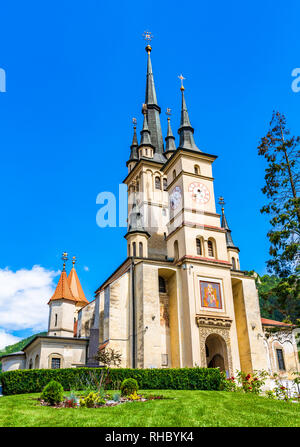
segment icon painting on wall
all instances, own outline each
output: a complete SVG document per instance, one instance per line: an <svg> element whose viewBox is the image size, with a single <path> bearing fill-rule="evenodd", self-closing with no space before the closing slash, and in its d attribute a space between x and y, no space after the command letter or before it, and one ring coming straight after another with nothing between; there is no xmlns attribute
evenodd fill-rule
<svg viewBox="0 0 300 447"><path fill-rule="evenodd" d="M201 279L200 284L201 306L205 308L223 309L222 308L222 302L221 297L220 284L218 283L203 281Z"/></svg>

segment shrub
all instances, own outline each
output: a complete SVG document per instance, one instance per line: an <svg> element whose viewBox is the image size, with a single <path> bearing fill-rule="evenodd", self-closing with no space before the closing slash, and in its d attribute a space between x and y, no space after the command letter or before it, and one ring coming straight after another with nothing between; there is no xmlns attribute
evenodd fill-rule
<svg viewBox="0 0 300 447"><path fill-rule="evenodd" d="M127 378L129 379L125 379L122 383L120 389L122 396L127 396L133 394L133 393L138 391L138 384L136 380L132 378Z"/></svg>
<svg viewBox="0 0 300 447"><path fill-rule="evenodd" d="M109 375L109 381L107 388L113 390L118 390L124 379L131 378L135 379L138 383L139 389L148 390L176 389L181 390L187 389L210 390L220 390L221 376L219 369L215 368L204 368L196 367L194 368L137 369L123 368L111 369ZM4 372L0 377L3 385L3 394L7 395L16 394L41 392L43 388L51 380L59 381L65 390L81 390L86 389L86 384L89 379L91 373L98 378L100 384L103 373L103 368L85 368L51 369L16 370Z"/></svg>
<svg viewBox="0 0 300 447"><path fill-rule="evenodd" d="M54 380L51 380L45 387L41 395L41 399L42 399L46 402L52 404L50 405L56 404L62 402L63 398L63 393L64 391L62 385L58 382Z"/></svg>

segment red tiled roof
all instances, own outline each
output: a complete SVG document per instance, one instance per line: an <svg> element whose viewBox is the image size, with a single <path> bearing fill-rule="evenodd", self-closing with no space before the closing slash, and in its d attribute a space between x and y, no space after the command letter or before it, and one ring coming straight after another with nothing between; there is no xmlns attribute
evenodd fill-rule
<svg viewBox="0 0 300 447"><path fill-rule="evenodd" d="M263 318L261 318L262 325L269 326L283 326L290 327L294 326L293 324L285 323L274 320Z"/></svg>
<svg viewBox="0 0 300 447"><path fill-rule="evenodd" d="M56 300L65 299L73 301L77 301L76 300L71 291L68 282L67 275L65 270L62 271L62 272L55 291L49 302Z"/></svg>
<svg viewBox="0 0 300 447"><path fill-rule="evenodd" d="M83 305L88 304L88 300L86 298L84 293L75 268L73 267L70 272L68 278L68 282L70 289L78 304Z"/></svg>

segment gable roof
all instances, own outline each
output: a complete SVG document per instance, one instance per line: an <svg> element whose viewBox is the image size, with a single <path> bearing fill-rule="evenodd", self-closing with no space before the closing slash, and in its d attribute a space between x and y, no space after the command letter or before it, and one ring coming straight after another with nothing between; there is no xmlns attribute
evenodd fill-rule
<svg viewBox="0 0 300 447"><path fill-rule="evenodd" d="M289 323L285 323L274 320L263 318L261 318L262 325L265 326L273 326L288 327L292 327L296 325L294 325Z"/></svg>

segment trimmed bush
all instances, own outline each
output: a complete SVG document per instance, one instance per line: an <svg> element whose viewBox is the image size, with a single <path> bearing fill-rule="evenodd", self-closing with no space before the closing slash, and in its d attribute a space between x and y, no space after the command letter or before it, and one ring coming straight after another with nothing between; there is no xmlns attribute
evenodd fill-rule
<svg viewBox="0 0 300 447"><path fill-rule="evenodd" d="M120 389L122 396L127 396L133 394L133 393L138 391L138 384L136 380L132 378L129 378L124 380L123 381L120 388Z"/></svg>
<svg viewBox="0 0 300 447"><path fill-rule="evenodd" d="M51 380L44 388L40 398L44 400L44 401L50 403L51 405L56 404L62 402L63 398L64 389L60 383L54 380Z"/></svg>
<svg viewBox="0 0 300 447"><path fill-rule="evenodd" d="M108 389L119 389L121 383L128 378L132 378L136 380L140 389L144 390L179 389L194 390L192 389L205 390L220 390L221 376L219 369L215 368L197 368L146 369L114 368L110 369ZM42 369L20 370L9 371L2 373L0 377L3 387L3 394L7 395L16 394L40 392L49 381L56 380L63 386L64 390L77 389L80 378L87 377L90 370L100 378L102 368L87 368L54 369Z"/></svg>

